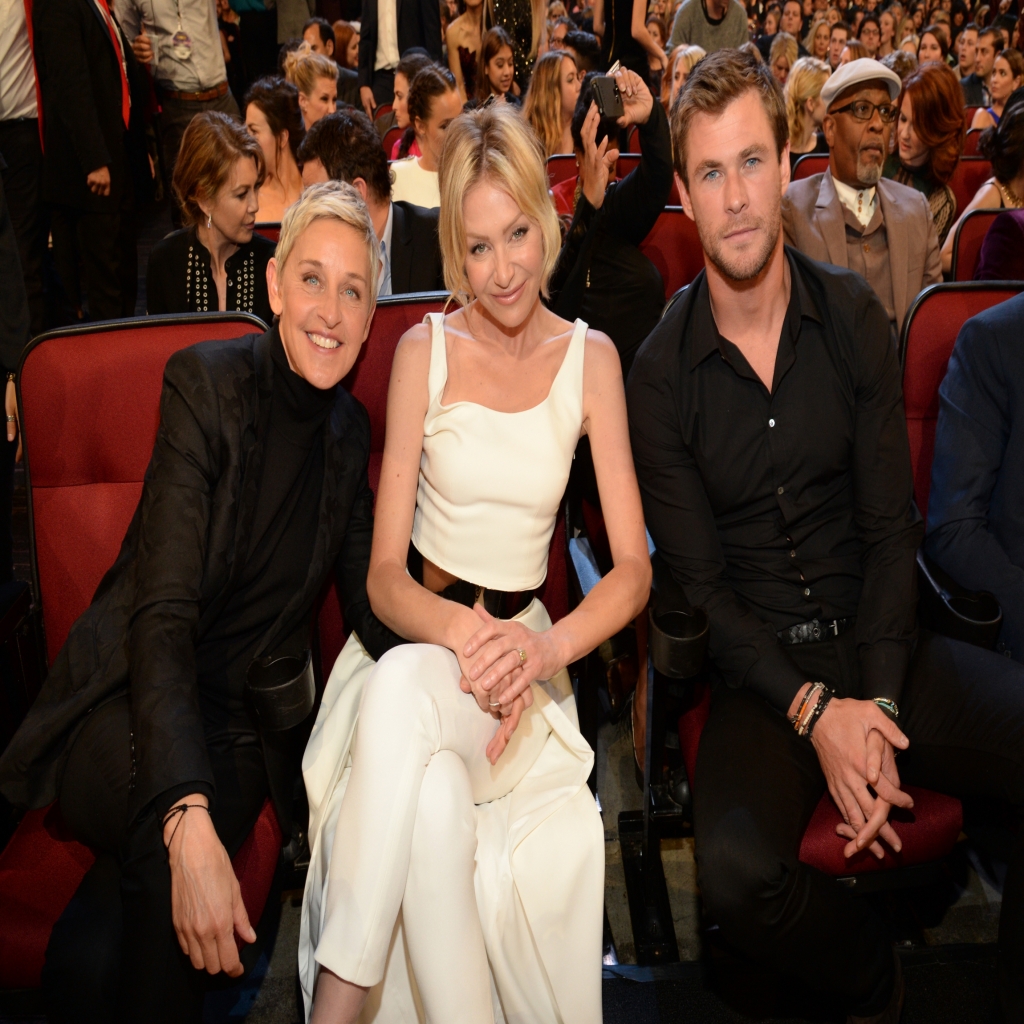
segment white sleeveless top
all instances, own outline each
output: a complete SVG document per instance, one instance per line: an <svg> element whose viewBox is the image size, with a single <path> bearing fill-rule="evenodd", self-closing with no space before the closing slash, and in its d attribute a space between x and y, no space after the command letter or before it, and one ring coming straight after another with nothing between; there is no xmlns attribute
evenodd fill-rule
<svg viewBox="0 0 1024 1024"><path fill-rule="evenodd" d="M549 546L583 422L583 370L587 324L577 319L568 349L546 399L524 412L504 413L466 400L444 407L441 402L448 375L446 347L442 313L427 314L432 333L428 387L429 391L412 539L420 553L439 567L468 582L491 589L514 592L539 588L546 576Z"/></svg>

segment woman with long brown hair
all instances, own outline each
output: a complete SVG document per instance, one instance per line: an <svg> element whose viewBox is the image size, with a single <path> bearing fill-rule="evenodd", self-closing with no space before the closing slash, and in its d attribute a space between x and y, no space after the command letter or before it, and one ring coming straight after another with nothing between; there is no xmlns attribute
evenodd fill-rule
<svg viewBox="0 0 1024 1024"><path fill-rule="evenodd" d="M260 191L257 222L281 222L284 213L298 198L302 190L302 181L297 160L298 148L305 134L299 103L298 91L292 83L276 77L265 77L253 84L246 95L244 108L246 129L257 141L264 155L266 176Z"/></svg>
<svg viewBox="0 0 1024 1024"><path fill-rule="evenodd" d="M545 158L555 154L574 153L571 129L571 123L580 89L581 79L574 58L566 51L551 51L537 60L523 109L523 115L538 137L543 147Z"/></svg>
<svg viewBox="0 0 1024 1024"><path fill-rule="evenodd" d="M948 184L961 157L964 141L964 112L962 92L956 74L943 63L926 63L905 80L898 107L897 149L886 161L883 176L917 189L928 198L940 245L944 242L956 216L956 199Z"/></svg>

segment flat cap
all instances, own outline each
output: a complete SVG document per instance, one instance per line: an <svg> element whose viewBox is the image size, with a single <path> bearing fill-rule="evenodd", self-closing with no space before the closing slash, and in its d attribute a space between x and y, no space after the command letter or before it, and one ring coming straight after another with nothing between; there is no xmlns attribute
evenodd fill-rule
<svg viewBox="0 0 1024 1024"><path fill-rule="evenodd" d="M821 91L821 98L824 102L827 111L835 99L851 87L872 81L882 81L887 85L891 100L895 100L901 92L902 82L898 75L878 61L871 58L859 58L839 67L827 80Z"/></svg>

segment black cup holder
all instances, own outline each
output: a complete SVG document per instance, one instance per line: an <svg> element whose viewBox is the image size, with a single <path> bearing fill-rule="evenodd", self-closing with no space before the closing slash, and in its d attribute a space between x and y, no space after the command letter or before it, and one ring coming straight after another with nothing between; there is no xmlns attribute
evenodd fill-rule
<svg viewBox="0 0 1024 1024"><path fill-rule="evenodd" d="M302 656L266 657L254 660L248 668L246 690L262 729L272 732L286 731L301 723L312 711L315 701L315 683L310 650L306 650Z"/></svg>
<svg viewBox="0 0 1024 1024"><path fill-rule="evenodd" d="M706 655L709 632L709 624L706 612L701 606L686 611L676 610L656 612L653 608L649 610L650 633L650 650L654 668L665 677L676 679L686 679L697 675L702 669Z"/></svg>

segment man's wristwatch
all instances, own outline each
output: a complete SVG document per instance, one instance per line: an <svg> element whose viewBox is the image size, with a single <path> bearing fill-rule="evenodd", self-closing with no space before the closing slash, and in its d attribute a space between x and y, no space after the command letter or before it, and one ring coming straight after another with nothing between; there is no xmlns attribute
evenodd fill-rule
<svg viewBox="0 0 1024 1024"><path fill-rule="evenodd" d="M888 698L875 697L872 701L894 722L898 722L899 714L899 708L895 701Z"/></svg>

